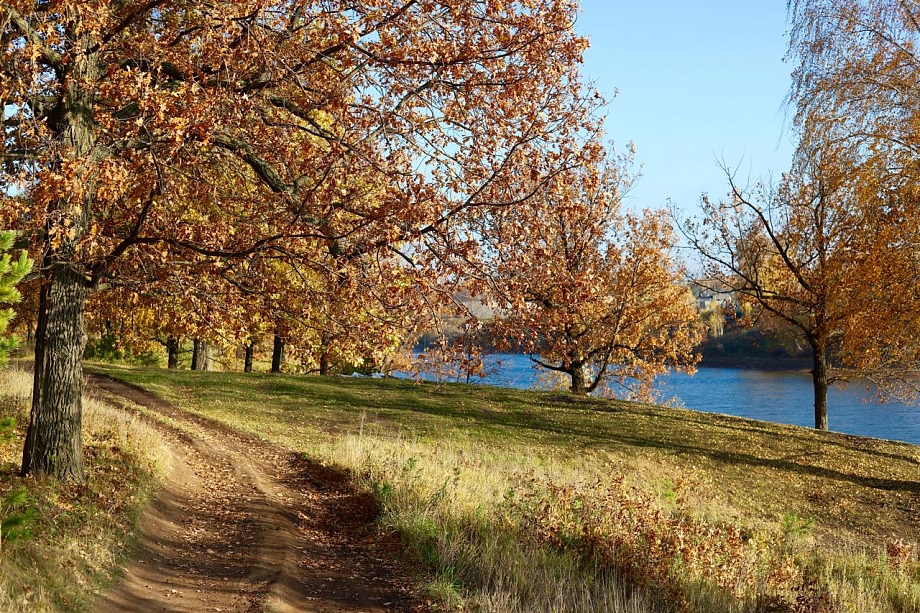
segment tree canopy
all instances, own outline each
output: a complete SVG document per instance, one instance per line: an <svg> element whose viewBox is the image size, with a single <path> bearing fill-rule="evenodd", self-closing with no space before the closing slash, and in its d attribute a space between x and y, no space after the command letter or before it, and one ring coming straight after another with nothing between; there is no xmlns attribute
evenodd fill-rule
<svg viewBox="0 0 920 613"><path fill-rule="evenodd" d="M556 188L516 209L491 211L482 234L492 240L489 263L493 289L500 298L500 323L496 329L536 356L532 360L542 368L568 375L572 393L584 394L619 384L633 397L649 399L654 378L671 367L692 369L698 359L692 351L701 338L701 328L683 272L669 254L675 239L669 218L662 212L629 213L622 210L622 199L634 179L631 153L617 158L611 151L600 165L576 168L561 176Z"/></svg>
<svg viewBox="0 0 920 613"><path fill-rule="evenodd" d="M5 131L0 184L26 197L3 196L2 223L31 234L41 255L42 286L36 342L36 389L22 470L83 480L79 434L84 315L88 293L127 284L173 283L173 295L205 278L227 279L241 263L257 258L302 264L386 252L437 278L445 255L473 248L461 218L470 209L514 206L535 196L563 169L583 163L584 148L572 144L598 128L593 112L601 100L579 79L578 66L587 42L572 32L578 4L575 0L480 1L384 0L337 1L235 0L201 3L180 0L2 2L4 59L0 69ZM520 175L531 178L528 192L517 190ZM193 284L182 280L183 270L195 275Z"/></svg>

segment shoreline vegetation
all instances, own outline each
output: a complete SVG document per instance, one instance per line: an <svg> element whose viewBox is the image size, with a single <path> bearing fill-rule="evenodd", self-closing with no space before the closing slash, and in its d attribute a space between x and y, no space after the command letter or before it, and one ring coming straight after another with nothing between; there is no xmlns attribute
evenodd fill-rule
<svg viewBox="0 0 920 613"><path fill-rule="evenodd" d="M704 368L727 368L747 370L778 371L801 372L810 371L812 367L811 358L801 357L784 357L780 358L747 356L743 357L735 356L704 356L697 366Z"/></svg>
<svg viewBox="0 0 920 613"><path fill-rule="evenodd" d="M750 370L779 371L810 371L813 367L813 357L809 349L795 346L787 338L755 328L734 327L721 336L708 338L695 349L701 357L699 365L705 367L736 368Z"/></svg>
<svg viewBox="0 0 920 613"><path fill-rule="evenodd" d="M920 611L920 588L916 549L920 511L916 467L920 462L920 447L677 409L543 392L438 384L391 380L234 373L200 373L94 365L92 370L146 389L179 407L222 422L349 472L356 487L373 494L382 508L378 529L399 536L406 552L425 568L428 593L446 609L510 613L539 610L806 612L858 610L868 612Z"/></svg>
<svg viewBox="0 0 920 613"><path fill-rule="evenodd" d="M701 357L698 366L705 367L773 371L810 371L813 367L813 359L809 349L797 347L782 335L755 328L733 326L721 336L707 338L694 349ZM513 346L506 351L497 350L493 341L487 337L482 339L482 354L517 354L526 355ZM430 348L436 348L439 336L425 335L413 349L413 353L420 353Z"/></svg>

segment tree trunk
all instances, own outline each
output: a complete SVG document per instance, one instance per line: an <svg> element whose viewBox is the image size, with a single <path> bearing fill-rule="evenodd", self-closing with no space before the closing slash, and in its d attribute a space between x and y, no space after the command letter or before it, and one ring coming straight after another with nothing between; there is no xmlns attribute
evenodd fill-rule
<svg viewBox="0 0 920 613"><path fill-rule="evenodd" d="M177 369L178 365L180 345L178 337L169 336L167 339L166 345L168 361L168 369Z"/></svg>
<svg viewBox="0 0 920 613"><path fill-rule="evenodd" d="M813 369L812 374L813 378L814 392L815 428L821 430L829 430L827 405L828 381L827 351L824 346L817 344L813 344Z"/></svg>
<svg viewBox="0 0 920 613"><path fill-rule="evenodd" d="M36 332L35 373L30 421L23 453L22 474L49 475L64 481L84 482L81 433L83 376L82 358L86 343L84 312L87 291L85 280L64 263L58 263L53 266L50 287L43 288L38 327Z"/></svg>
<svg viewBox="0 0 920 613"><path fill-rule="evenodd" d="M251 338L245 346L244 365L244 373L251 373L253 368L254 342Z"/></svg>
<svg viewBox="0 0 920 613"><path fill-rule="evenodd" d="M284 359L284 341L277 333L274 338L271 372L273 373L280 373Z"/></svg>
<svg viewBox="0 0 920 613"><path fill-rule="evenodd" d="M209 372L213 370L213 347L206 341L201 341L200 345L199 366L199 370L206 372Z"/></svg>
<svg viewBox="0 0 920 613"><path fill-rule="evenodd" d="M193 350L190 369L196 371L201 369L202 355L202 344L199 338L195 338L193 341Z"/></svg>
<svg viewBox="0 0 920 613"><path fill-rule="evenodd" d="M212 349L208 342L196 338L193 342L193 353L191 365L191 370L202 371L208 371L212 370Z"/></svg>
<svg viewBox="0 0 920 613"><path fill-rule="evenodd" d="M569 373L571 380L571 385L570 390L573 394L580 395L587 395L587 387L584 372L584 365L581 363L572 363Z"/></svg>
<svg viewBox="0 0 920 613"><path fill-rule="evenodd" d="M319 361L319 372L320 376L326 376L329 374L330 364L329 356L330 342L329 334L324 330L321 337Z"/></svg>
<svg viewBox="0 0 920 613"><path fill-rule="evenodd" d="M82 196L76 200L66 189L58 199L50 203L43 266L48 272L47 283L43 288L36 340L33 395L29 426L23 451L22 473L49 476L76 482L84 482L81 429L82 425L83 354L87 340L84 325L85 302L88 294L88 283L76 258L76 246L88 230L94 195L94 164L91 158L95 142L93 109L94 89L85 84L95 83L100 75L95 35L93 28L85 28L79 18L75 18L70 32L76 39L66 55L71 60L58 66L57 78L62 86L58 112L47 123L54 136L57 153L52 161L51 168L60 172L68 164L79 174L72 180L82 184Z"/></svg>

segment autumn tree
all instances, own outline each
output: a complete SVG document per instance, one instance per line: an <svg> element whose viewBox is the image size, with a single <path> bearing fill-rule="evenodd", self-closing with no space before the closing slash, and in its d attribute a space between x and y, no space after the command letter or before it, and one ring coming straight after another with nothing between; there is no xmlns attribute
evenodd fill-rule
<svg viewBox="0 0 920 613"><path fill-rule="evenodd" d="M893 395L907 401L916 401L920 396L920 387L916 375L920 367L920 256L916 247L920 242L920 231L916 216L904 217L895 206L882 216L877 209L863 224L857 247L860 251L851 283L853 294L849 302L851 314L843 334L838 352L841 363L863 378L874 381L883 396ZM920 195L915 188L909 197L915 202ZM891 195L900 200L906 195L903 190Z"/></svg>
<svg viewBox="0 0 920 613"><path fill-rule="evenodd" d="M731 192L725 200L716 203L705 196L702 200L702 220L686 222L684 232L691 245L702 256L706 277L733 292L736 298L753 307L751 318L774 318L796 332L812 350L815 428L828 430L827 390L835 378L830 374L829 361L833 349L839 349L845 332L852 326L856 313L866 313L867 305L859 300L861 276L867 273L860 241L866 219L849 180L853 171L846 160L822 158L818 151L809 156L800 156L792 171L784 175L779 185L760 184L752 189L744 189L736 183L733 174L727 173Z"/></svg>
<svg viewBox="0 0 920 613"><path fill-rule="evenodd" d="M559 177L554 189L514 210L494 212L488 219L494 270L491 282L503 301L498 310L501 314L499 328L533 353L532 360L542 368L566 374L574 394L586 394L615 383L631 388L635 397L648 398L654 378L671 367L692 370L697 360L692 350L702 337L698 319L681 271L669 254L675 238L667 216L663 212L624 213L621 200L632 180L630 155L620 158L609 156L601 166L581 166ZM597 148L597 142L589 142L586 147Z"/></svg>
<svg viewBox="0 0 920 613"><path fill-rule="evenodd" d="M918 362L917 324L920 320L915 249L918 233L917 217L918 87L918 8L914 3L897 0L790 0L790 59L795 62L791 95L797 147L792 167L777 186L743 190L730 178L731 193L724 203L703 202L703 222L688 231L694 246L733 289L766 314L789 324L812 349L816 428L828 429L827 388L837 377L868 376L887 385L910 383L907 374ZM832 354L841 368L832 376L827 361Z"/></svg>
<svg viewBox="0 0 920 613"><path fill-rule="evenodd" d="M126 271L109 282L106 291L92 293L87 302L86 330L97 337L109 336L116 349L132 353L152 352L167 349L167 366L177 367L180 339L202 339L223 351L234 351L262 320L264 310L256 307L216 273L212 266L206 262L162 272L155 276L144 275L141 271Z"/></svg>
<svg viewBox="0 0 920 613"><path fill-rule="evenodd" d="M791 0L788 4L791 19L789 58L795 65L790 96L799 143L797 157L806 158L818 152L825 158L847 158L851 160L849 181L876 233L887 223L889 233L902 226L901 239L894 240L893 247L901 243L904 233L915 233L918 214L916 193L920 184L920 51L920 5L902 0Z"/></svg>
<svg viewBox="0 0 920 613"><path fill-rule="evenodd" d="M168 0L34 2L3 0L0 4L4 56L0 76L4 120L2 183L28 196L26 200L4 196L1 223L30 232L41 255L42 289L36 339L35 393L21 470L77 481L84 480L80 435L84 316L88 296L127 274L156 278L165 271L193 265L217 277L229 262L263 254L296 261L335 251L348 258L410 242L419 261L428 241L457 245L458 215L471 208L513 205L531 196L495 189L514 176L530 176L537 191L578 153L566 142L592 120L593 102L576 71L587 42L573 33L577 0L535 0L524 2L437 0L361 0L357 1L221 0L205 3ZM370 182L379 187L373 199L362 198Z"/></svg>
<svg viewBox="0 0 920 613"><path fill-rule="evenodd" d="M901 0L793 0L788 3L791 21L789 57L795 64L790 100L795 111L795 127L800 141L796 156L800 161L819 153L824 159L849 158L848 190L860 211L861 226L850 238L850 259L855 269L848 298L852 316L842 333L840 359L844 364L873 379L889 391L897 389L916 397L918 389L909 372L916 369L920 352L917 345L920 304L916 289L920 283L916 262L916 246L920 229L918 208L920 187L920 54L920 6Z"/></svg>
<svg viewBox="0 0 920 613"><path fill-rule="evenodd" d="M844 148L861 160L886 159L887 165L875 165L873 170L882 170L887 174L907 173L917 175L917 155L920 150L920 48L920 7L917 3L903 0L790 0L788 4L791 24L789 58L795 65L790 101L795 112L795 122L806 148L812 150L818 146Z"/></svg>
<svg viewBox="0 0 920 613"><path fill-rule="evenodd" d="M388 365L411 347L432 318L431 297L424 284L415 282L416 273L390 258L383 261L350 262L348 268L338 267L335 275L324 275L325 284L312 287L310 308L300 320L304 332L298 336L298 344L306 354L308 368L322 375L332 374L338 368L368 368L387 370Z"/></svg>
<svg viewBox="0 0 920 613"><path fill-rule="evenodd" d="M330 255L322 257L318 252L312 260L295 262L273 257L253 257L228 263L214 276L196 266L139 282L137 276L125 275L113 281L110 291L95 294L88 303L87 330L98 335L111 335L119 348L135 352L173 345L176 352L179 338L194 339L203 359L206 346L228 357L242 347L249 357L243 359L251 371L255 339L268 338L276 345L272 351L278 371L282 361L295 360L302 369L328 375L334 368L361 367L366 361L384 366L392 355L417 336L417 330L426 325L432 297L425 293L424 276L391 254L379 253L340 260ZM232 368L232 360L223 359L222 366ZM193 371L203 364L195 364L193 353Z"/></svg>
<svg viewBox="0 0 920 613"><path fill-rule="evenodd" d="M234 271L232 281L246 304L262 304L255 312L271 312L270 328L285 340L285 350L289 358L298 360L304 370L326 376L338 369L360 368L366 365L384 366L397 353L412 343L431 319L433 297L426 291L424 275L390 252L343 259L329 254L307 262L283 263L272 260L253 262Z"/></svg>

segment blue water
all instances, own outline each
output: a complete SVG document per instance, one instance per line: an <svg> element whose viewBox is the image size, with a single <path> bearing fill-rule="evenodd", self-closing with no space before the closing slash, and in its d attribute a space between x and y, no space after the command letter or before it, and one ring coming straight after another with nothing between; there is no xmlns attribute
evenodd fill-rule
<svg viewBox="0 0 920 613"><path fill-rule="evenodd" d="M673 374L660 377L656 385L662 394L662 400L675 399L680 406L695 410L726 414L779 423L809 427L814 426L813 391L810 373L761 371L717 368L702 368L695 375ZM830 429L838 432L906 442L920 445L920 407L896 402L875 403L875 392L864 385L852 383L845 386L833 385L827 398ZM533 369L527 356L501 354L485 356L486 378L478 381L490 385L523 389L539 387L538 372Z"/></svg>

